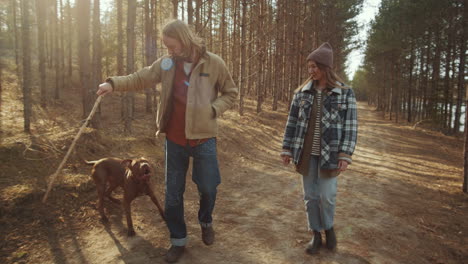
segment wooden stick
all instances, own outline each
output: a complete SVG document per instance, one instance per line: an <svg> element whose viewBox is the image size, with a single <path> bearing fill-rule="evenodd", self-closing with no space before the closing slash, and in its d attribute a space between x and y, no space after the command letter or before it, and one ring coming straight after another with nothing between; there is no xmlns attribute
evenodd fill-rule
<svg viewBox="0 0 468 264"><path fill-rule="evenodd" d="M49 182L47 190L42 200L43 203L45 203L47 199L49 193L51 189L56 177L60 172L62 169L68 158L75 146L77 141L92 118L96 111L100 102L101 102L103 96L98 96L98 97L90 113L85 122L81 127L78 133L75 137L68 151L57 169L54 174L50 176L50 182Z"/></svg>

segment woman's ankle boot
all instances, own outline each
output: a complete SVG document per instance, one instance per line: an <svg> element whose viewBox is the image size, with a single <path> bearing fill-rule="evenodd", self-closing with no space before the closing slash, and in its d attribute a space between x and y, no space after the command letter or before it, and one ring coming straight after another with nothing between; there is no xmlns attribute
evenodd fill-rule
<svg viewBox="0 0 468 264"><path fill-rule="evenodd" d="M336 237L333 226L331 229L325 230L326 238L326 245L328 249L333 250L335 249L337 245L337 241Z"/></svg>
<svg viewBox="0 0 468 264"><path fill-rule="evenodd" d="M308 244L306 248L306 252L311 255L313 255L317 254L319 250L322 245L322 239L321 234L319 231L315 231L314 229L314 235L312 239Z"/></svg>

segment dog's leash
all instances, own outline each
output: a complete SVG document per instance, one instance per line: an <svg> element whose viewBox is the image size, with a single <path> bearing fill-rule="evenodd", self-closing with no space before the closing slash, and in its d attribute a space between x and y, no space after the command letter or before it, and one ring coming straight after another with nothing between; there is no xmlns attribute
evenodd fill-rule
<svg viewBox="0 0 468 264"><path fill-rule="evenodd" d="M81 127L78 133L75 137L71 145L62 161L57 169L54 174L51 175L47 190L42 200L43 203L45 203L47 199L49 193L51 189L57 175L58 175L65 164L69 156L74 148L76 144L76 143L91 119L94 115L103 97L101 94L97 99L89 115L84 123Z"/></svg>

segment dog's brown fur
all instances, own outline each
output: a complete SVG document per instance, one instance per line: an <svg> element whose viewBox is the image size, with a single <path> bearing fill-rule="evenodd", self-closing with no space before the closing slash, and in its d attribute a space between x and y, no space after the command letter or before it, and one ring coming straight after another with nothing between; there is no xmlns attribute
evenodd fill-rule
<svg viewBox="0 0 468 264"><path fill-rule="evenodd" d="M112 197L111 192L120 186L124 191L123 206L126 215L128 230L128 236L135 236L131 215L131 210L130 203L137 197L144 194L148 195L156 206L163 220L165 220L163 211L149 183L149 180L153 171L148 161L143 158L133 160L129 159L124 160L116 158L105 158L95 161L84 161L89 165L93 165L92 173L92 177L96 185L98 194L98 209L103 222L109 222L104 212L103 203L104 197L108 197L114 203L120 204L119 200Z"/></svg>

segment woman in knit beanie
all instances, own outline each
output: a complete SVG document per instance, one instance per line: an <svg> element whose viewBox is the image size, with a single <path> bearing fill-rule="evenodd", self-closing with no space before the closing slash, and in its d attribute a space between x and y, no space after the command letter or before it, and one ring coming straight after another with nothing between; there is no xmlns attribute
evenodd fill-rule
<svg viewBox="0 0 468 264"><path fill-rule="evenodd" d="M309 77L295 92L292 102L284 135L281 157L285 166L292 160L298 172L302 175L304 196L309 230L313 231L313 238L307 246L306 252L312 255L317 254L322 244L321 230L325 231L327 248L332 250L336 248L337 242L334 227L334 218L337 187L337 177L340 173L345 171L352 162L352 155L355 148L357 136L357 121L356 100L353 90L345 85L332 69L333 65L333 51L330 43L324 43L307 57L307 65Z"/></svg>

